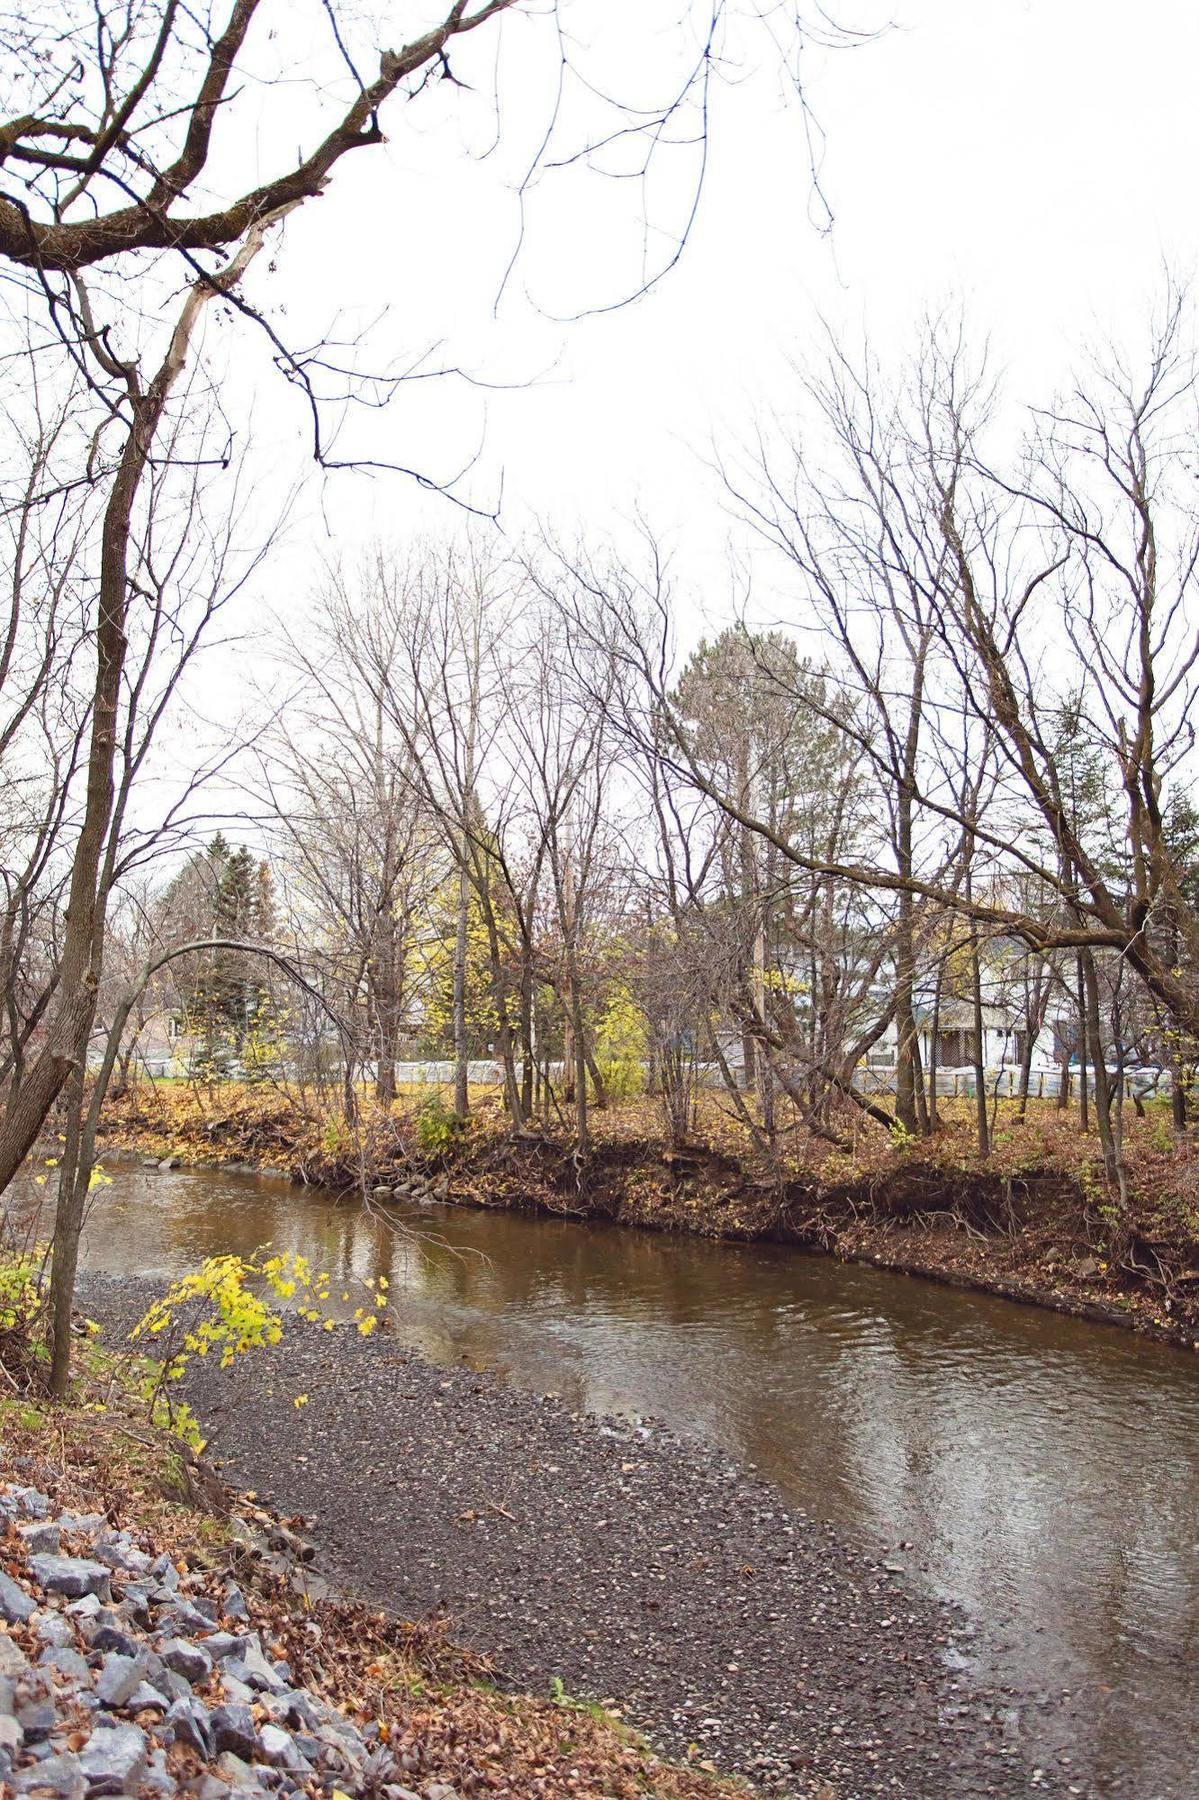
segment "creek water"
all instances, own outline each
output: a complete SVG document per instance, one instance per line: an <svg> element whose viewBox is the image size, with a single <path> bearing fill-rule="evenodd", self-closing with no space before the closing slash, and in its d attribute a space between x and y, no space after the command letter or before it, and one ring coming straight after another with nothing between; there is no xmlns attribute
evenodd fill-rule
<svg viewBox="0 0 1199 1800"><path fill-rule="evenodd" d="M445 1207L369 1207L267 1179L198 1170L171 1173L117 1165L85 1231L85 1270L168 1278L214 1252L248 1252L269 1241L343 1277L386 1277L398 1336L433 1361L468 1362L586 1409L654 1416L680 1432L700 1434L767 1477L804 1510L830 1519L961 1607L976 1630L980 1659L1025 1695L1068 1689L1089 1765L1118 1774L1137 1796L1199 1794L1199 1358L1113 1329L775 1246L733 1246L643 1232Z"/></svg>

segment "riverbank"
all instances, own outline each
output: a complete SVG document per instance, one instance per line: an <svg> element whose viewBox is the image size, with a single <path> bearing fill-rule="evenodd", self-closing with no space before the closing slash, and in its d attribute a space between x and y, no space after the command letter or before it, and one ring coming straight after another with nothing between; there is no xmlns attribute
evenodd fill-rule
<svg viewBox="0 0 1199 1800"><path fill-rule="evenodd" d="M503 1210L532 1211L740 1241L780 1241L1125 1328L1192 1350L1199 1349L1199 1145L1172 1139L1164 1116L1128 1120L1129 1196L1135 1222L1130 1243L1116 1255L1095 1170L1096 1143L1069 1128L1050 1103L1034 1103L1026 1119L998 1113L993 1152L984 1165L971 1155L965 1122L951 1113L935 1139L898 1145L875 1127L849 1155L793 1147L784 1171L771 1179L736 1153L736 1142L713 1113L704 1140L679 1153L648 1132L645 1103L597 1113L595 1144L584 1170L566 1141L544 1134L511 1138L493 1096L480 1101L468 1135L431 1151L423 1139L419 1096L383 1113L368 1109L356 1135L277 1088L142 1083L108 1105L103 1145L165 1160L279 1174L304 1183Z"/></svg>
<svg viewBox="0 0 1199 1800"><path fill-rule="evenodd" d="M902 1551L887 1565L833 1529L785 1506L776 1492L711 1449L656 1429L572 1413L560 1400L523 1393L482 1374L436 1368L381 1337L298 1326L272 1354L224 1374L193 1364L184 1384L228 1476L311 1518L324 1573L369 1604L406 1617L436 1615L452 1637L485 1651L505 1685L544 1693L564 1690L615 1706L663 1752L743 1774L765 1792L833 1800L870 1800L885 1793L959 1800L1040 1792L1088 1794L1068 1701L987 1689L965 1666L971 1647L955 1614L923 1594ZM87 1278L83 1301L115 1333L134 1317L145 1296L128 1282Z"/></svg>
<svg viewBox="0 0 1199 1800"><path fill-rule="evenodd" d="M484 1657L455 1649L439 1625L404 1621L332 1594L308 1564L311 1548L254 1497L232 1493L175 1438L150 1426L114 1362L108 1362L102 1383L87 1377L72 1407L48 1409L29 1399L0 1401L0 1776L5 1792L75 1799L106 1793L170 1796L365 1795L381 1800L464 1800L483 1793L538 1800L570 1794L589 1800L733 1800L741 1788L698 1767L675 1769L616 1720L561 1698L502 1694Z"/></svg>

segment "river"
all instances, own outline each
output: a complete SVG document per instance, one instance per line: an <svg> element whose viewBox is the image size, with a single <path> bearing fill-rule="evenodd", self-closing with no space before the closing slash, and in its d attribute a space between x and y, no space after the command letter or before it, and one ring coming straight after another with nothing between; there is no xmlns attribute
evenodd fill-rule
<svg viewBox="0 0 1199 1800"><path fill-rule="evenodd" d="M837 1524L965 1609L985 1660L1021 1691L1070 1689L1081 1724L1106 1738L1088 1745L1092 1765L1134 1776L1137 1796L1199 1793L1199 1357L1047 1312L773 1246L729 1246L682 1237L445 1207L375 1209L264 1178L196 1170L169 1174L124 1164L98 1198L84 1238L84 1269L168 1278L213 1252L249 1252L270 1241L341 1275L388 1278L399 1336L433 1361L470 1363L593 1411L648 1415L711 1440L776 1483L794 1503Z"/></svg>

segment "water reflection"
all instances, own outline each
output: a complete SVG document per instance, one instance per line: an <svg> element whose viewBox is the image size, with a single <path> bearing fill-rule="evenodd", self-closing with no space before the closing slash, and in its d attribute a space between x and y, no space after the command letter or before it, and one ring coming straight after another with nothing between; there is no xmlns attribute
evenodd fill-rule
<svg viewBox="0 0 1199 1800"><path fill-rule="evenodd" d="M498 1368L529 1387L555 1390L580 1407L649 1414L712 1439L777 1482L798 1503L851 1529L873 1547L911 1542L902 1560L982 1621L1018 1684L1117 1694L1100 1707L1111 1767L1152 1766L1155 1743L1196 1712L1196 1622L1199 1617L1199 1362L1116 1331L766 1246L741 1247L440 1208L381 1215L276 1183L219 1175L121 1168L86 1230L85 1266L113 1273L177 1274L206 1254L273 1242L346 1279L387 1276L401 1337L429 1357Z"/></svg>

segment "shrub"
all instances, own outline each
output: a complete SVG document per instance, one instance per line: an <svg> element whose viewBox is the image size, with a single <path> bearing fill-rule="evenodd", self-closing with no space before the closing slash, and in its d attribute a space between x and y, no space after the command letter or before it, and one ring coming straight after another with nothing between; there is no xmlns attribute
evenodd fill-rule
<svg viewBox="0 0 1199 1800"><path fill-rule="evenodd" d="M435 1091L423 1100L416 1114L415 1125L417 1141L425 1155L438 1156L448 1153L463 1137L464 1122L447 1107L440 1094Z"/></svg>
<svg viewBox="0 0 1199 1800"><path fill-rule="evenodd" d="M648 1027L645 1015L626 987L618 987L611 995L597 1027L595 1045L596 1064L608 1096L613 1099L628 1099L640 1096L645 1090L645 1060L648 1053Z"/></svg>

